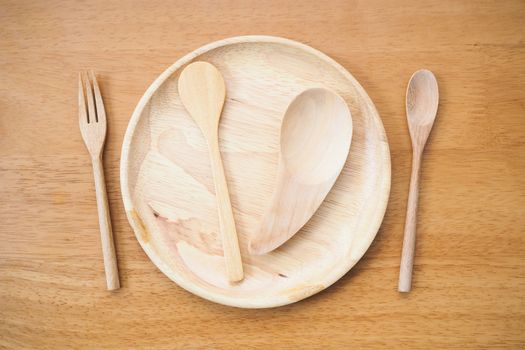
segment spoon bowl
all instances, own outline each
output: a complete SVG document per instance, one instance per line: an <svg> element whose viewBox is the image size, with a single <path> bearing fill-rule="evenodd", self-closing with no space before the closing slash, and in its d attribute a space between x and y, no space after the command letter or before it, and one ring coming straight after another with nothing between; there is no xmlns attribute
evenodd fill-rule
<svg viewBox="0 0 525 350"><path fill-rule="evenodd" d="M431 71L423 69L413 73L408 85L406 96L406 111L408 124L413 146L424 146L432 128L438 108L439 96L437 80Z"/></svg>
<svg viewBox="0 0 525 350"><path fill-rule="evenodd" d="M250 253L256 255L265 254L277 248L293 236L314 214L334 184L347 159L352 137L352 121L350 112L346 103L339 95L322 88L313 88L300 93L290 104L284 116L281 128L280 151L276 188L273 194L271 203L263 217L259 228L249 244Z"/></svg>
<svg viewBox="0 0 525 350"><path fill-rule="evenodd" d="M313 88L305 91L296 97L288 108L282 123L280 140L281 150L281 161L290 175L303 184L316 184L324 182L340 172L346 159L345 153L340 153L340 150L347 151L350 143L352 123L346 103L337 95L327 90L319 88Z"/></svg>

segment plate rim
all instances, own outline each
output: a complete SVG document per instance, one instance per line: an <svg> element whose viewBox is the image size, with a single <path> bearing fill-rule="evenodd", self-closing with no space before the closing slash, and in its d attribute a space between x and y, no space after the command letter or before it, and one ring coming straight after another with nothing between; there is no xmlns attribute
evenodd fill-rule
<svg viewBox="0 0 525 350"><path fill-rule="evenodd" d="M291 304L309 297L329 287L349 272L368 250L376 237L385 215L389 199L391 187L391 161L389 144L381 117L367 92L348 70L326 54L308 45L287 38L263 35L246 35L231 37L211 42L194 50L180 58L161 73L150 85L140 99L132 114L127 126L122 145L120 163L120 181L122 198L127 218L138 242L150 260L170 279L178 285L191 293L213 302L241 308L271 308ZM384 138L384 142L380 142L386 163L384 179L380 185L382 190L379 194L383 197L376 200L382 204L375 221L369 224L373 233L363 254L356 260L349 259L349 263L339 269L323 282L322 288L307 288L301 297L293 300L284 296L268 298L259 298L254 302L229 296L216 294L183 279L170 275L171 270L141 238L145 229L144 224L133 204L128 178L130 148L136 128L145 107L159 87L175 72L184 65L200 55L220 47L227 45L258 42L282 44L294 47L312 54L329 63L354 84L361 94L368 98L369 106L378 117L379 121L378 125L380 134Z"/></svg>

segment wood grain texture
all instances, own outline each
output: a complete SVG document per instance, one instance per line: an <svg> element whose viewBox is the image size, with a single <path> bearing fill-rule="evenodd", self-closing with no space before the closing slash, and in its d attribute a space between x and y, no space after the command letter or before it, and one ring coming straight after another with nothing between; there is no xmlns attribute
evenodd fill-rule
<svg viewBox="0 0 525 350"><path fill-rule="evenodd" d="M364 90L350 73L319 51L298 42L271 36L239 36L210 43L187 54L164 71L150 86L137 104L132 116L123 142L121 160L121 182L124 205L128 218L143 249L160 270L182 287L204 298L228 305L249 308L275 307L299 301L328 287L349 271L363 255L375 237L385 213L391 182L391 164L385 132L378 113ZM336 122L331 122L341 131L338 141L348 152L350 139L349 119L350 109L353 117L353 146L348 157L343 153L339 163L331 166L343 170L327 198L298 236L274 252L258 256L247 253L248 239L255 237L266 208L272 204L272 193L278 186L280 129L287 106L303 91L326 91L325 88L334 91L341 107L345 110L346 129ZM197 107L187 109L188 95L182 86L187 87L187 70L210 61L222 74L228 91L219 129L220 144L239 236L245 279L238 283L230 283L223 245L219 239L220 217L217 223L217 207L206 141L202 134L203 124L208 121L202 113L197 124L187 110L198 116ZM288 159L290 167L308 166L307 162L293 163ZM296 174L298 181L316 179ZM323 171L331 170L324 164ZM296 198L285 198L284 203Z"/></svg>
<svg viewBox="0 0 525 350"><path fill-rule="evenodd" d="M256 1L213 3L202 1L166 3L152 0L132 2L0 1L0 196L0 347L9 349L130 348L265 348L365 348L522 349L525 345L525 235L525 197L525 102L525 5L523 1L331 1ZM392 190L385 220L370 250L351 272L326 291L304 301L281 308L265 310L243 310L209 303L177 287L152 264L140 247L125 217L119 186L119 159L124 132L139 97L160 73L182 55L208 42L242 34L264 34L282 36L306 43L330 55L355 75L374 101L385 125L392 156ZM440 84L439 114L425 151L419 201L417 254L414 268L413 293L401 296L396 289L410 174L411 150L405 115L405 88L409 74L423 67L433 70ZM78 128L76 96L77 71L86 68L96 68L109 122L104 162L122 285L117 293L106 292L91 168Z"/></svg>

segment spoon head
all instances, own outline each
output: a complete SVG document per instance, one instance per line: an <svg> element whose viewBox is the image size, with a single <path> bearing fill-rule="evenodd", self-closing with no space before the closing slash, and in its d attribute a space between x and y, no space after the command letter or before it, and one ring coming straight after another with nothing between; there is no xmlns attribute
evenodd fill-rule
<svg viewBox="0 0 525 350"><path fill-rule="evenodd" d="M222 76L215 66L206 62L195 62L188 65L179 76L178 85L179 94L182 102L186 109L199 126L204 133L209 132L216 132L224 103L225 97L225 84Z"/></svg>
<svg viewBox="0 0 525 350"><path fill-rule="evenodd" d="M352 121L350 112L346 103L340 96L326 89L316 88L302 92L294 99L286 111L281 128L281 150L276 187L270 205L263 216L257 234L251 239L248 247L251 254L259 255L267 253L277 248L293 236L315 213L334 184L347 159L352 136Z"/></svg>
<svg viewBox="0 0 525 350"><path fill-rule="evenodd" d="M352 135L352 121L350 112L346 103L340 96L328 90L320 88L314 88L305 91L298 95L290 104L285 114L281 129L281 163L287 171L295 180L305 184L318 184L337 177L347 159Z"/></svg>
<svg viewBox="0 0 525 350"><path fill-rule="evenodd" d="M412 75L407 88L406 99L406 110L408 123L411 136L413 141L417 140L421 142L425 142L432 127L436 116L439 99L438 86L437 81L433 73L428 70L424 69L416 72Z"/></svg>

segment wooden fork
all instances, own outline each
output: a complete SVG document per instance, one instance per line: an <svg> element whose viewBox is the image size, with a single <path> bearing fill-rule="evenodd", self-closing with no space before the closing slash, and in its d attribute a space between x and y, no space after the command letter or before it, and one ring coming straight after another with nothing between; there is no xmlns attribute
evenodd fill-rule
<svg viewBox="0 0 525 350"><path fill-rule="evenodd" d="M102 159L102 151L104 146L107 126L105 110L97 81L94 72L90 71L91 79L94 86L91 86L88 76L81 73L79 75L79 121L81 134L91 157L94 175L98 213L104 264L107 286L107 290L115 290L120 288L117 264L108 203L104 175ZM84 97L84 90L83 86L85 86L86 97ZM86 108L86 99L87 101L87 111Z"/></svg>

